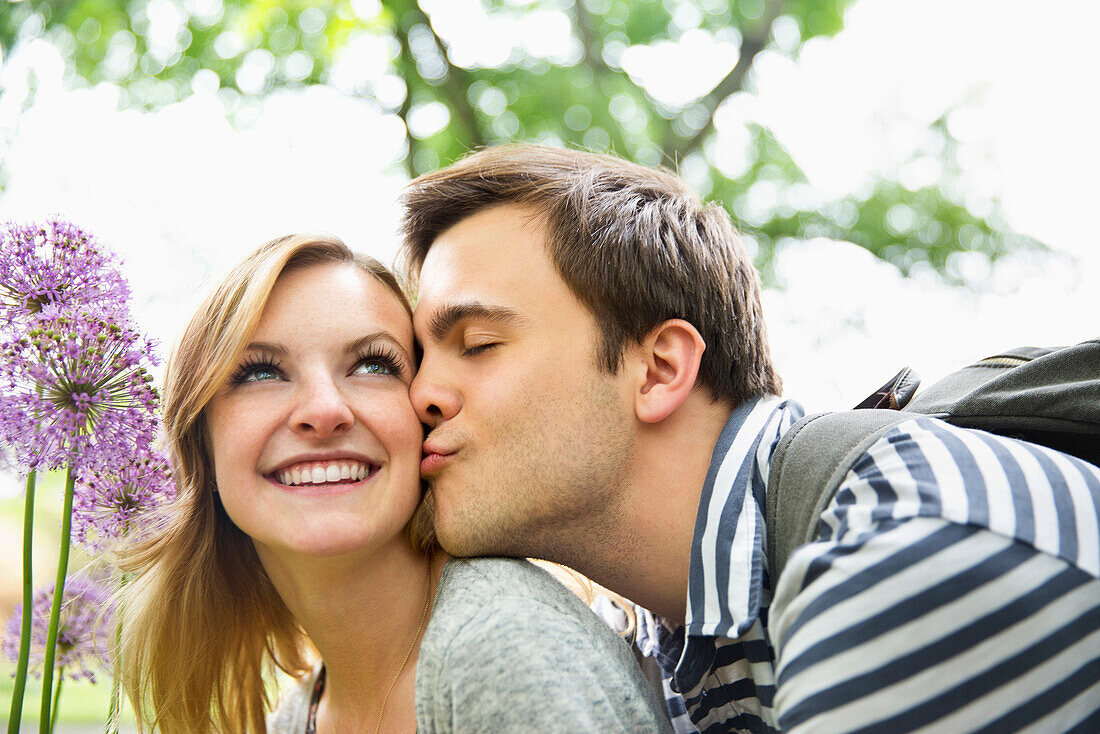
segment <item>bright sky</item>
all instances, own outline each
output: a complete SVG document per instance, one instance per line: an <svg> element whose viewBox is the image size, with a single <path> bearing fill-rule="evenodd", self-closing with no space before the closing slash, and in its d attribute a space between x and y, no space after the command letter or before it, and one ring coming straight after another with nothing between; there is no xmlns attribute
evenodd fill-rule
<svg viewBox="0 0 1100 734"><path fill-rule="evenodd" d="M1098 335L1100 248L1095 224L1100 166L1100 95L1094 82L1100 59L1093 35L1100 22L1100 4L1090 0L1049 0L1040 6L1021 0L857 0L839 37L807 43L797 63L772 54L759 60L755 95L742 95L719 112L720 149L735 169L743 119L768 122L807 173L816 196L845 194L877 171L897 171L926 125L948 108L967 103L949 119L977 196L999 195L1011 225L1063 253L1047 260L1015 260L994 271L981 291L952 289L930 279L905 280L857 246L824 241L807 242L785 253L780 266L787 288L765 294L774 349L790 395L817 409L843 408L859 400L906 364L929 378L1008 346L1070 343ZM264 240L293 231L327 231L386 261L395 253L395 198L404 176L389 164L402 142L401 124L330 88L272 96L251 126L233 129L209 91L155 113L117 112L115 92L108 87L67 92L61 83L62 60L54 50L41 44L8 61L0 85L0 143L9 184L0 201L0 219L28 220L57 212L91 231L122 255L135 295L134 313L145 328L170 347L211 279ZM670 98L683 92L686 79L704 79L728 59L728 44L667 46L663 64L635 54L628 67L655 93ZM16 100L30 67L38 73L37 101L14 129ZM545 54L556 53L553 17L520 29L529 44L546 43ZM469 14L465 25L450 32L492 38Z"/></svg>

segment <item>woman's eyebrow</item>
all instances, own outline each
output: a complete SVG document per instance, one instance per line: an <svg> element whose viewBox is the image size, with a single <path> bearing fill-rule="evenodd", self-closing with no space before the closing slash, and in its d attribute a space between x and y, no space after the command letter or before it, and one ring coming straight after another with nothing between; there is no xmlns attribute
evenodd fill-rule
<svg viewBox="0 0 1100 734"><path fill-rule="evenodd" d="M384 341L391 344L401 351L407 360L412 359L405 348L397 338L389 332L383 330L379 330L363 336L349 343L345 349L345 353L353 355L363 351L373 343L377 341Z"/></svg>
<svg viewBox="0 0 1100 734"><path fill-rule="evenodd" d="M506 307L486 305L475 301L471 302L445 305L436 310L429 322L428 333L434 341L441 341L461 322L471 320L486 321L499 324L512 324L527 321L518 312Z"/></svg>
<svg viewBox="0 0 1100 734"><path fill-rule="evenodd" d="M245 352L260 352L272 354L272 355L285 358L288 354L288 350L283 346L266 342L251 342L244 349Z"/></svg>

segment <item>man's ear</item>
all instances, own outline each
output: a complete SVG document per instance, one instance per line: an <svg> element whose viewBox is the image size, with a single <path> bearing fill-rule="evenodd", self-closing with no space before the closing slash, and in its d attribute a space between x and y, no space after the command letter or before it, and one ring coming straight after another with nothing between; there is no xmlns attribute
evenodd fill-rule
<svg viewBox="0 0 1100 734"><path fill-rule="evenodd" d="M635 409L638 419L647 423L656 423L665 419L684 403L694 387L706 345L697 329L688 322L681 319L671 319L663 322L653 329L640 346L639 354L644 370L644 378L635 395Z"/></svg>

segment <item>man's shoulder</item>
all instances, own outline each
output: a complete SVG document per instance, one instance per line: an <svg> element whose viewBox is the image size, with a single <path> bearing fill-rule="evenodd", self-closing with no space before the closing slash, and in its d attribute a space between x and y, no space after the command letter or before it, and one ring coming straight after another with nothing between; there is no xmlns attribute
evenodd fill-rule
<svg viewBox="0 0 1100 734"><path fill-rule="evenodd" d="M942 485L967 483L986 479L991 475L1007 474L1013 489L1036 485L1047 488L1078 477L1095 492L1098 488L1096 482L1100 477L1100 467L1050 447L1011 436L958 426L933 416L915 414L893 426L865 449L851 469L855 474L925 478Z"/></svg>
<svg viewBox="0 0 1100 734"><path fill-rule="evenodd" d="M1100 563L1093 539L1100 533L1100 467L1051 448L1002 435L956 426L932 417L916 415L888 430L855 461L822 518L822 532L832 534L879 522L885 518L896 521L908 517L938 517L954 523L981 527L1062 558L1095 576L1100 574Z"/></svg>

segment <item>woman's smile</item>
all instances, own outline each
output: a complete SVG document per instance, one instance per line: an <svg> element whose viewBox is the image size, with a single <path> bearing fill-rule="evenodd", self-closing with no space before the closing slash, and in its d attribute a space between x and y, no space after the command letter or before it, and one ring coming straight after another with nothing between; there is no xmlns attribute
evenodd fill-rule
<svg viewBox="0 0 1100 734"><path fill-rule="evenodd" d="M280 484L289 486L346 484L355 483L365 479L376 471L378 467L355 460L332 460L328 461L309 461L296 463L284 469L277 471L274 476Z"/></svg>

